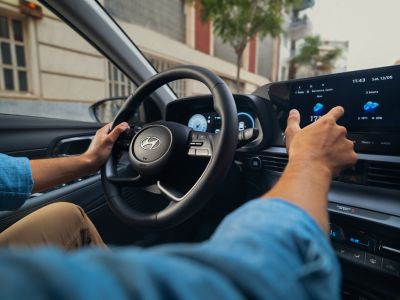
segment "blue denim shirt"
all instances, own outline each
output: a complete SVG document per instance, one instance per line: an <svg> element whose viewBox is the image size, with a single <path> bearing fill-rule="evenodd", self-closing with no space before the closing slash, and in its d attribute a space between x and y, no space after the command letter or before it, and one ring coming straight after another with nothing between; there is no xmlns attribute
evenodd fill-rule
<svg viewBox="0 0 400 300"><path fill-rule="evenodd" d="M12 157L0 153L0 210L14 210L20 207L30 195L32 190L33 184L29 160L24 157Z"/></svg>
<svg viewBox="0 0 400 300"><path fill-rule="evenodd" d="M281 199L257 199L249 202L227 216L210 239L202 243L173 245L142 249L135 247L116 248L112 252L99 249L87 249L70 253L66 253L56 249L46 248L32 250L0 249L0 299L7 299L262 299L340 299L340 271L337 259L326 236L312 218L304 210ZM8 185L6 189L9 193L12 186L18 186L17 194L29 193L32 182L29 172L20 172L21 175L29 175L27 179L18 178L17 182L26 182L26 188L21 190L21 185ZM8 177L1 182L13 182ZM11 163L8 167L17 164L18 160Z"/></svg>

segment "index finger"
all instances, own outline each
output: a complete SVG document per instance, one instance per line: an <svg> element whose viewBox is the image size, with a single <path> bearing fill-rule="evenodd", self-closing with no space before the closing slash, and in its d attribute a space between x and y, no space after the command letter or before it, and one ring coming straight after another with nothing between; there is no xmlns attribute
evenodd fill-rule
<svg viewBox="0 0 400 300"><path fill-rule="evenodd" d="M344 114L344 108L341 106L337 106L333 108L324 116L329 117L331 117L336 121L341 118Z"/></svg>

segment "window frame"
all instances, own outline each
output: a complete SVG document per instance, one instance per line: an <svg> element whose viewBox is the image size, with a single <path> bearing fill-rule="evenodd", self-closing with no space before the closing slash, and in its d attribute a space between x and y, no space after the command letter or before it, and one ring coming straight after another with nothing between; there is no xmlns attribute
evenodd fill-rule
<svg viewBox="0 0 400 300"><path fill-rule="evenodd" d="M37 48L37 39L34 21L36 20L25 16L20 12L18 8L5 3L0 3L0 15L15 19L22 21L22 25L24 40L24 46L26 65L27 79L28 91L8 90L0 88L0 95L2 98L23 99L27 99L31 100L38 99L40 94L40 88L39 65ZM1 82L3 79L3 75L1 75Z"/></svg>

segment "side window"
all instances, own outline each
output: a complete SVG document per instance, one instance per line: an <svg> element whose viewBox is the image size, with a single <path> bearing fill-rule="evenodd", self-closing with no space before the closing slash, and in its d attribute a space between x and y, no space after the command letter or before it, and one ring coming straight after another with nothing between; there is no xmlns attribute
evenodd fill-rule
<svg viewBox="0 0 400 300"><path fill-rule="evenodd" d="M77 33L55 15L38 2L29 2L35 3L38 14L31 14L25 9L20 8L23 2L17 0L9 0L0 2L0 113L65 119L85 121L92 121L88 108L95 102L99 100L114 97L123 97L133 92L136 87L125 75Z"/></svg>

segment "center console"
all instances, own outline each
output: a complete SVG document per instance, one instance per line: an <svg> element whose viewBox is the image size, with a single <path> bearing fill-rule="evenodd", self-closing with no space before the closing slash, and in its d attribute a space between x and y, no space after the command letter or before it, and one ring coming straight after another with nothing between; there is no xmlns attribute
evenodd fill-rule
<svg viewBox="0 0 400 300"><path fill-rule="evenodd" d="M276 114L275 124L277 129L272 147L257 153L252 153L247 156L247 168L252 184L258 181L260 191L273 185L283 171L288 161L283 134L286 127L288 114L291 109L297 109L301 116L301 127L314 123L335 106L342 106L345 110L344 116L337 123L346 127L348 132L348 138L354 142L355 151L359 154L358 163L335 177L328 196L330 219L330 236L333 247L341 260L344 280L343 285L343 299L400 299L400 231L400 66L385 67L282 82L271 83L258 89L254 94L269 100Z"/></svg>

